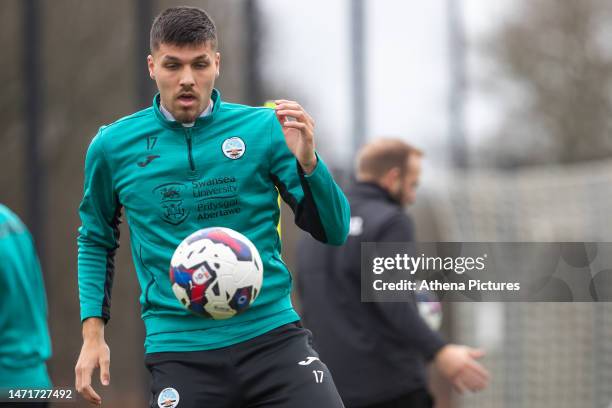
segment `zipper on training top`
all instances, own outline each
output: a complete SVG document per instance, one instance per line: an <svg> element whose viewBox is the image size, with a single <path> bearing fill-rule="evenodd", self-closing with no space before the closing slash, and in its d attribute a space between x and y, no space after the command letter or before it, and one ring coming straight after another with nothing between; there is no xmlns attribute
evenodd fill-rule
<svg viewBox="0 0 612 408"><path fill-rule="evenodd" d="M186 139L188 150L188 158L191 171L195 171L195 166L192 153L192 140L191 129L186 127L185 131Z"/></svg>

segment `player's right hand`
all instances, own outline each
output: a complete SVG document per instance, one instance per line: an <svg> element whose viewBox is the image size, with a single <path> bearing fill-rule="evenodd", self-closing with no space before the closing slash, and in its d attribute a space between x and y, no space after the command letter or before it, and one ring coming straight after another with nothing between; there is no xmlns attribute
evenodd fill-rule
<svg viewBox="0 0 612 408"><path fill-rule="evenodd" d="M97 405L101 405L101 398L92 387L92 376L95 369L99 367L100 373L100 382L105 386L110 383L110 350L104 339L102 334L102 336L90 338L85 337L83 344L75 369L75 385L77 392L81 394L86 400L93 404Z"/></svg>

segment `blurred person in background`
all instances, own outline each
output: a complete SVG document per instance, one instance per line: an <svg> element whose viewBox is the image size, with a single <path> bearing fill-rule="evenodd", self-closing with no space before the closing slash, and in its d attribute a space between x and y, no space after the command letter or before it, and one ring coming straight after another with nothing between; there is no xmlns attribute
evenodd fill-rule
<svg viewBox="0 0 612 408"><path fill-rule="evenodd" d="M305 326L313 332L315 346L331 371L341 396L347 407L396 408L433 407L433 400L427 389L426 362L432 362L439 371L460 392L481 390L487 386L490 374L475 360L483 355L482 351L459 345L448 344L438 333L432 330L420 316L415 302L361 302L361 242L401 242L414 241L414 224L403 208L414 203L421 170L422 152L400 140L392 139L378 139L364 146L358 154L356 166L356 183L346 192L352 209L349 237L343 247L327 247L305 237L297 248L297 287L302 306L302 315Z"/></svg>
<svg viewBox="0 0 612 408"><path fill-rule="evenodd" d="M280 215L278 192L294 211L296 224L324 243L342 245L348 233L350 214L346 198L314 149L314 121L297 102L277 99L275 109L247 106L224 102L214 84L220 72L216 27L205 11L190 7L175 7L164 10L154 21L151 31L151 53L148 57L149 73L159 89L152 107L102 127L89 146L85 162L84 195L80 207L78 271L83 337L83 346L75 369L77 390L91 403L101 404L101 398L92 387L92 374L99 367L101 384L110 384L110 352L103 333L110 316L110 299L118 237L119 217L124 206L129 225L133 258L141 289L142 316L146 327L145 363L152 376L150 406L172 408L264 407L305 407L338 408L343 406L330 374L310 344L309 332L302 328L290 301L291 277L281 258L277 226ZM174 296L168 274L171 257L179 242L197 230L218 226L234 228L252 240L260 252L265 272L261 294L250 308L228 320L207 319L187 311ZM229 196L238 206L222 214L201 213L208 203L223 205ZM202 205L203 191L207 202Z"/></svg>
<svg viewBox="0 0 612 408"><path fill-rule="evenodd" d="M47 390L51 388L51 382L47 370L46 361L51 357L51 345L47 323L47 301L42 273L32 237L26 227L16 215L4 205L0 204L0 398L9 398L8 390ZM48 403L29 402L24 398L15 400L16 406L35 408L48 406ZM14 406L12 402L4 404L0 401L0 406Z"/></svg>

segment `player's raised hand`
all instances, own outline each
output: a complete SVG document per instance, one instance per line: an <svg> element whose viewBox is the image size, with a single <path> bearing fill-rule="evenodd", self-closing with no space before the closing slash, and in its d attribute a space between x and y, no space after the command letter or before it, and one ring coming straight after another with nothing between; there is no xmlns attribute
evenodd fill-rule
<svg viewBox="0 0 612 408"><path fill-rule="evenodd" d="M275 100L277 117L282 127L286 142L290 150L299 162L306 174L310 174L316 166L317 162L315 153L314 132L315 123L312 117L305 111L301 105L294 101L284 100ZM289 117L295 119L290 121Z"/></svg>
<svg viewBox="0 0 612 408"><path fill-rule="evenodd" d="M92 387L92 378L94 370L99 368L100 372L100 382L105 386L110 383L110 350L104 339L104 324L101 319L91 318L85 321L83 325L83 334L84 340L80 355L75 368L75 388L86 400L93 404L97 405L101 405L101 398Z"/></svg>
<svg viewBox="0 0 612 408"><path fill-rule="evenodd" d="M481 350L471 348L466 346L449 344L443 347L436 355L434 363L443 376L447 378L458 392L463 393L467 391L475 392L486 388L490 379L490 373L476 360L484 356L485 353Z"/></svg>

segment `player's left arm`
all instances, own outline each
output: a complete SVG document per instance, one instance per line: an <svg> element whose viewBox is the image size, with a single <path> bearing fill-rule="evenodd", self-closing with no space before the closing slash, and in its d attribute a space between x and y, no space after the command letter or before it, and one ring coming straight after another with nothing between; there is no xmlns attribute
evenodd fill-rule
<svg viewBox="0 0 612 408"><path fill-rule="evenodd" d="M334 245L340 245L344 243L348 234L350 218L350 208L347 200L342 191L334 180L322 159L315 151L314 121L298 102L284 100L276 100L275 117L271 119L270 140L270 177L277 187L283 199L293 209L296 224L319 241Z"/></svg>

